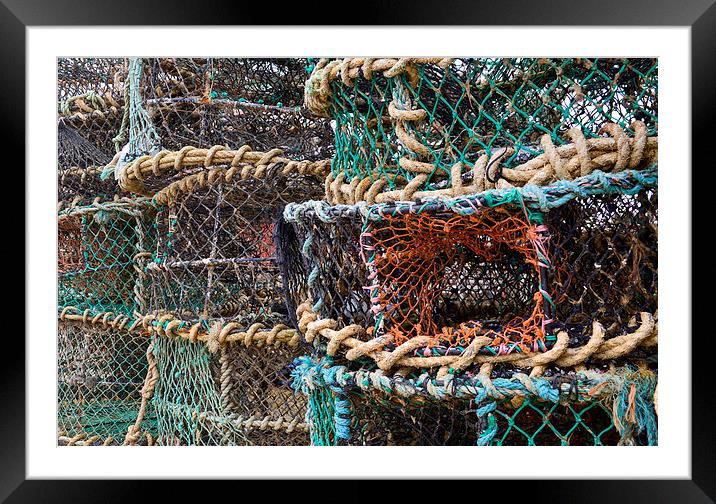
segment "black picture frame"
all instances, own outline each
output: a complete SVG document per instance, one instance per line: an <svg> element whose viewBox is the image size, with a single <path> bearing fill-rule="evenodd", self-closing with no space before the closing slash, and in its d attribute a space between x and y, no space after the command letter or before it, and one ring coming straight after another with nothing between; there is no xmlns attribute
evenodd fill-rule
<svg viewBox="0 0 716 504"><path fill-rule="evenodd" d="M338 15L337 4L282 3L276 13L264 3L234 3L205 0L196 3L183 0L102 2L98 0L0 0L0 113L6 126L3 142L12 149L7 172L19 174L24 163L25 127L25 104L29 98L25 92L26 26L153 25L196 25L301 22L309 24L336 24L491 25L552 25L691 26L692 158L684 157L682 166L663 168L687 171L691 160L692 197L690 202L693 218L692 231L703 230L714 213L707 196L711 155L709 143L713 130L716 39L716 7L713 0L670 1L662 0L625 0L531 2L524 0L502 0L495 2L401 0L351 8L350 15ZM692 338L692 480L646 480L509 482L509 493L531 501L570 502L713 502L716 497L716 457L712 451L716 444L716 417L713 410L713 356L712 330L698 330L696 324L680 334L662 337ZM0 502L125 502L149 496L155 486L148 482L94 481L42 481L25 479L25 345L14 326L21 318L17 316L5 326L4 361L0 368ZM705 286L714 270L707 245L701 248L692 243L692 268L700 268L696 279ZM698 295L692 282L692 322L702 321L713 295ZM400 485L401 498L425 497L425 485ZM360 500L357 481L342 487L343 500ZM187 482L173 481L172 497L184 491ZM559 475L560 464L569 463L569 453L564 460L555 462L555 476ZM241 483L241 495L251 495L245 483ZM23 179L11 182L28 190ZM288 491L293 495L303 493L294 486ZM476 486L467 486L477 499ZM705 175L704 183L692 183ZM15 262L20 251L12 250Z"/></svg>

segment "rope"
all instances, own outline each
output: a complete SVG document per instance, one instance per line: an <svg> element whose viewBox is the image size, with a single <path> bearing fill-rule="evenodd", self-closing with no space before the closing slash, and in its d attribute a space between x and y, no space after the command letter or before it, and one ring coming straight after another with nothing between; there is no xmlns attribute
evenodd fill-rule
<svg viewBox="0 0 716 504"><path fill-rule="evenodd" d="M60 115L65 117L77 114L81 116L85 114L91 115L97 112L104 114L109 112L113 113L117 113L122 106L113 96L111 92L107 90L103 95L96 91L91 90L82 94L69 97L61 101L58 105L58 111Z"/></svg>
<svg viewBox="0 0 716 504"><path fill-rule="evenodd" d="M144 107L141 88L141 82L143 70L143 60L139 58L134 58L129 61L128 75L124 87L125 101L127 105L124 110L120 132L113 140L117 154L110 164L105 168L102 177L107 177L109 172L114 170L117 180L121 180L127 163L141 156L154 153L160 150L161 141L152 121ZM122 149L122 143L126 141L127 131L129 132L129 143Z"/></svg>
<svg viewBox="0 0 716 504"><path fill-rule="evenodd" d="M398 201L369 205L365 202L358 202L352 205L342 204L332 205L325 201L311 201L300 203L289 203L284 210L284 218L291 223L309 223L311 219L317 218L326 223L334 223L344 218L361 215L371 220L381 221L384 215L445 211L452 212L461 215L469 215L478 211L481 207L523 203L529 209L546 212L559 207L574 199L601 194L634 194L645 188L657 187L658 177L657 167L654 165L644 170L629 170L617 173L607 173L597 170L586 176L571 180L561 180L544 187L530 186L486 190L480 193L448 198L433 197L418 201Z"/></svg>
<svg viewBox="0 0 716 504"><path fill-rule="evenodd" d="M440 367L442 376L449 370L458 371L477 364L508 363L521 368L530 368L552 364L562 367L576 367L589 359L600 360L610 360L628 355L638 346L651 346L655 343L657 335L656 316L645 312L640 313L641 324L635 331L605 340L603 327L595 321L590 339L583 347L568 348L568 335L564 330L558 333L555 345L547 352L512 353L503 355L482 355L478 350L490 342L490 338L476 337L460 355L428 356L415 356L430 343L430 338L423 336L415 337L389 351L384 349L395 340L388 334L366 341L359 338L366 336L365 329L353 323L336 331L337 321L330 319L319 319L317 314L312 310L309 302L304 302L298 308L299 329L310 344L320 335L328 341L327 355L334 356L340 347L346 347L345 357L352 361L364 356L373 359L381 370L386 371L397 367L426 368Z"/></svg>
<svg viewBox="0 0 716 504"><path fill-rule="evenodd" d="M649 137L646 125L640 121L635 121L632 125L636 135L630 139L624 130L615 124L605 125L602 130L612 138L592 138L587 140L581 130L574 128L567 133L574 142L556 148L549 134L543 135L540 141L545 152L513 168L500 168L500 161L513 153L514 149L501 148L490 155L483 153L471 169L471 183L464 184L463 167L461 162L453 166L450 187L431 190L420 190L427 178L427 174L440 173L434 163L404 162L401 157L400 167L416 174L414 178L400 189L381 192L387 181L378 173L374 173L356 182L344 183L345 174L330 173L326 179L326 200L332 204L353 204L363 200L369 204L442 197L455 197L477 193L494 188L503 189L528 186L543 186L559 180L572 180L579 176L585 176L597 170L604 172L618 172L629 169L637 170L655 162L658 157L658 137ZM402 127L396 126L398 137L404 142L414 142L404 131ZM488 173L487 168L500 175L494 178ZM400 125L405 121L401 120L396 124Z"/></svg>
<svg viewBox="0 0 716 504"><path fill-rule="evenodd" d="M286 344L292 348L297 347L301 340L300 334L295 330L283 324L278 324L271 328L266 328L264 324L258 323L251 324L244 332L239 324L231 322L227 323L215 322L208 331L204 322L199 322L191 325L184 321L168 314L154 314L132 317L111 312L92 313L88 308L82 311L75 307L67 306L58 315L58 320L94 325L137 333L147 337L152 334L162 337L186 339L193 343L205 343L213 353L231 343L242 344L247 347L253 344L260 346Z"/></svg>
<svg viewBox="0 0 716 504"><path fill-rule="evenodd" d="M557 403L569 395L578 402L590 402L595 400L613 398L624 382L626 378L635 374L632 369L626 368L605 373L588 370L576 372L573 376L576 382L576 395L572 384L565 383L561 375L549 377L533 376L517 373L509 378L492 378L481 370L478 376L463 376L447 375L443 380L425 372L415 377L406 377L399 374L388 376L384 370L348 370L344 365L332 366L329 359L314 359L310 357L298 357L294 363L293 378L293 387L306 393L324 387L346 394L355 389L365 392L375 392L388 397L394 396L406 400L421 398L442 401L450 399L471 400L479 403L487 399L498 400L533 397L542 401Z"/></svg>
<svg viewBox="0 0 716 504"><path fill-rule="evenodd" d="M159 374L155 357L153 352L154 348L154 341L147 347L146 358L147 356L148 369L145 381L141 391L141 401L140 406L135 423L128 428L127 434L122 444L125 445L135 445L138 441L141 435L141 425L147 410L149 400L153 397L156 384L159 379Z"/></svg>
<svg viewBox="0 0 716 504"><path fill-rule="evenodd" d="M403 74L408 74L413 85L417 79L416 65L427 64L434 64L446 69L452 62L453 58L382 58L378 59L364 58L345 58L347 59L329 61L325 59L321 59L314 68L309 79L306 83L304 93L304 102L307 108L314 114L321 117L330 117L330 110L333 94L331 83L340 78L343 84L348 87L352 86L354 81L362 74L365 79L370 80L375 72L382 72L386 78L394 78Z"/></svg>
<svg viewBox="0 0 716 504"><path fill-rule="evenodd" d="M230 167L226 172L216 172L212 175L213 181L222 174L229 183L237 174L241 179L254 178L263 178L269 173L273 172L274 167L283 166L280 172L283 177L293 173L325 176L330 168L330 160L312 161L298 161L285 158L281 149L274 149L268 152L253 151L246 145L236 150L230 150L227 146L216 145L208 149L200 149L188 145L177 151L162 151L152 156L148 155L140 156L119 173L118 181L122 188L143 195L152 195L142 184L147 176L161 177L173 172L179 173L186 168L203 167L207 169L222 165ZM178 191L190 190L194 185L207 183L207 175L202 172L174 185L157 198L165 201ZM117 157L107 168L111 170L116 168Z"/></svg>

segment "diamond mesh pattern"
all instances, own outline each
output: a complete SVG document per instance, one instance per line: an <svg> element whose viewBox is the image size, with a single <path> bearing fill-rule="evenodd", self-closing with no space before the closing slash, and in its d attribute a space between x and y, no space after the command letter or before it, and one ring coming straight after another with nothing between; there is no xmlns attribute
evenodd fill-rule
<svg viewBox="0 0 716 504"><path fill-rule="evenodd" d="M136 312L144 313L148 305L148 285L143 270L153 244L153 212L142 213L108 210L84 206L72 214L61 217L58 226L58 305L60 309L70 306L83 310L88 309L93 313L111 312L131 316Z"/></svg>
<svg viewBox="0 0 716 504"><path fill-rule="evenodd" d="M402 156L435 166L420 190L437 189L439 180L450 179L450 169L457 162L463 162L466 171L473 166L481 154L502 147L514 147L516 152L502 162L509 169L525 159L542 153L539 137L547 133L557 145L565 144L567 130L579 126L587 138L598 136L600 128L608 122L614 122L627 129L634 120L645 121L651 135L656 131L657 115L658 64L656 59L613 59L480 58L455 60L447 69L430 63L415 65L415 73L406 72L391 78L384 77L383 72L376 72L367 80L361 71L350 87L339 78L332 81L330 115L336 122L336 156L333 166L334 174L344 173L347 179L383 176L391 190L399 180L411 180L416 174L398 163ZM417 111L423 119L405 122L406 134L423 147L419 150L398 134L395 118L388 112L391 103L400 110Z"/></svg>
<svg viewBox="0 0 716 504"><path fill-rule="evenodd" d="M141 391L147 370L146 350L150 339L134 332L70 321L60 321L58 332L58 429L66 431L70 437L82 433L97 435L104 437L111 436L119 442L123 440L128 428L135 421L141 401ZM154 412L150 409L142 424L143 430L154 430Z"/></svg>

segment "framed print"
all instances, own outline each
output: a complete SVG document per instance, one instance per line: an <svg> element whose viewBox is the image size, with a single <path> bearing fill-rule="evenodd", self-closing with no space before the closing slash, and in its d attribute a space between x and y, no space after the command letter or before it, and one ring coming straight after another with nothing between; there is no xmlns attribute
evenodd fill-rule
<svg viewBox="0 0 716 504"><path fill-rule="evenodd" d="M548 479L553 488L539 497L577 496L576 501L615 498L709 502L713 495L707 342L694 325L708 295L692 295L691 269L709 270L692 252L693 220L709 214L698 183L709 121L713 6L696 3L677 9L662 4L618 6L620 27L606 17L609 6L585 4L579 19L564 5L483 7L411 6L409 20L398 2L355 23L404 21L407 26L287 26L241 26L245 19L199 9L190 27L159 5L109 6L101 19L92 19L97 7L54 9L5 1L3 20L4 96L3 107L12 127L6 138L17 154L26 129L27 263L26 342L6 368L5 469L0 476L8 503L68 496L137 495L120 481L68 481L92 479L352 479L351 487L366 479Z"/></svg>

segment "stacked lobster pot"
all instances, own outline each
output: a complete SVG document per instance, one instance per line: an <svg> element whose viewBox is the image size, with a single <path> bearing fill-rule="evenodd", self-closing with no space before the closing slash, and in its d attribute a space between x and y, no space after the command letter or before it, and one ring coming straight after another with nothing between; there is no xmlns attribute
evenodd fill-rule
<svg viewBox="0 0 716 504"><path fill-rule="evenodd" d="M113 180L101 177L104 167L115 155L114 138L118 132L123 110L123 90L127 69L125 60L80 58L58 59L58 424L58 443L73 445L119 444L124 441L129 427L134 425L142 403L142 392L148 369L146 355L150 337L135 318L148 309L148 277L143 273L154 246L154 206L149 199L125 194ZM152 428L153 414L149 410L136 428L135 443L153 444Z"/></svg>
<svg viewBox="0 0 716 504"><path fill-rule="evenodd" d="M311 444L426 445L604 445L657 443L657 59L535 59L355 58L319 61L305 85L305 104L315 115L334 120L336 151L321 199L286 205L277 244L291 319L313 350L295 362L293 386L307 396Z"/></svg>
<svg viewBox="0 0 716 504"><path fill-rule="evenodd" d="M334 146L329 120L313 117L301 107L303 87L307 74L305 60L241 60L207 59L150 59L130 61L128 95L131 111L124 136L128 142L107 167L122 188L150 200L157 210L153 226L157 239L144 273L149 281L149 302L139 325L151 335L146 409L156 416L156 442L163 445L308 445L307 399L291 389L290 363L310 350L290 323L274 245L276 223L286 203L321 197Z"/></svg>

